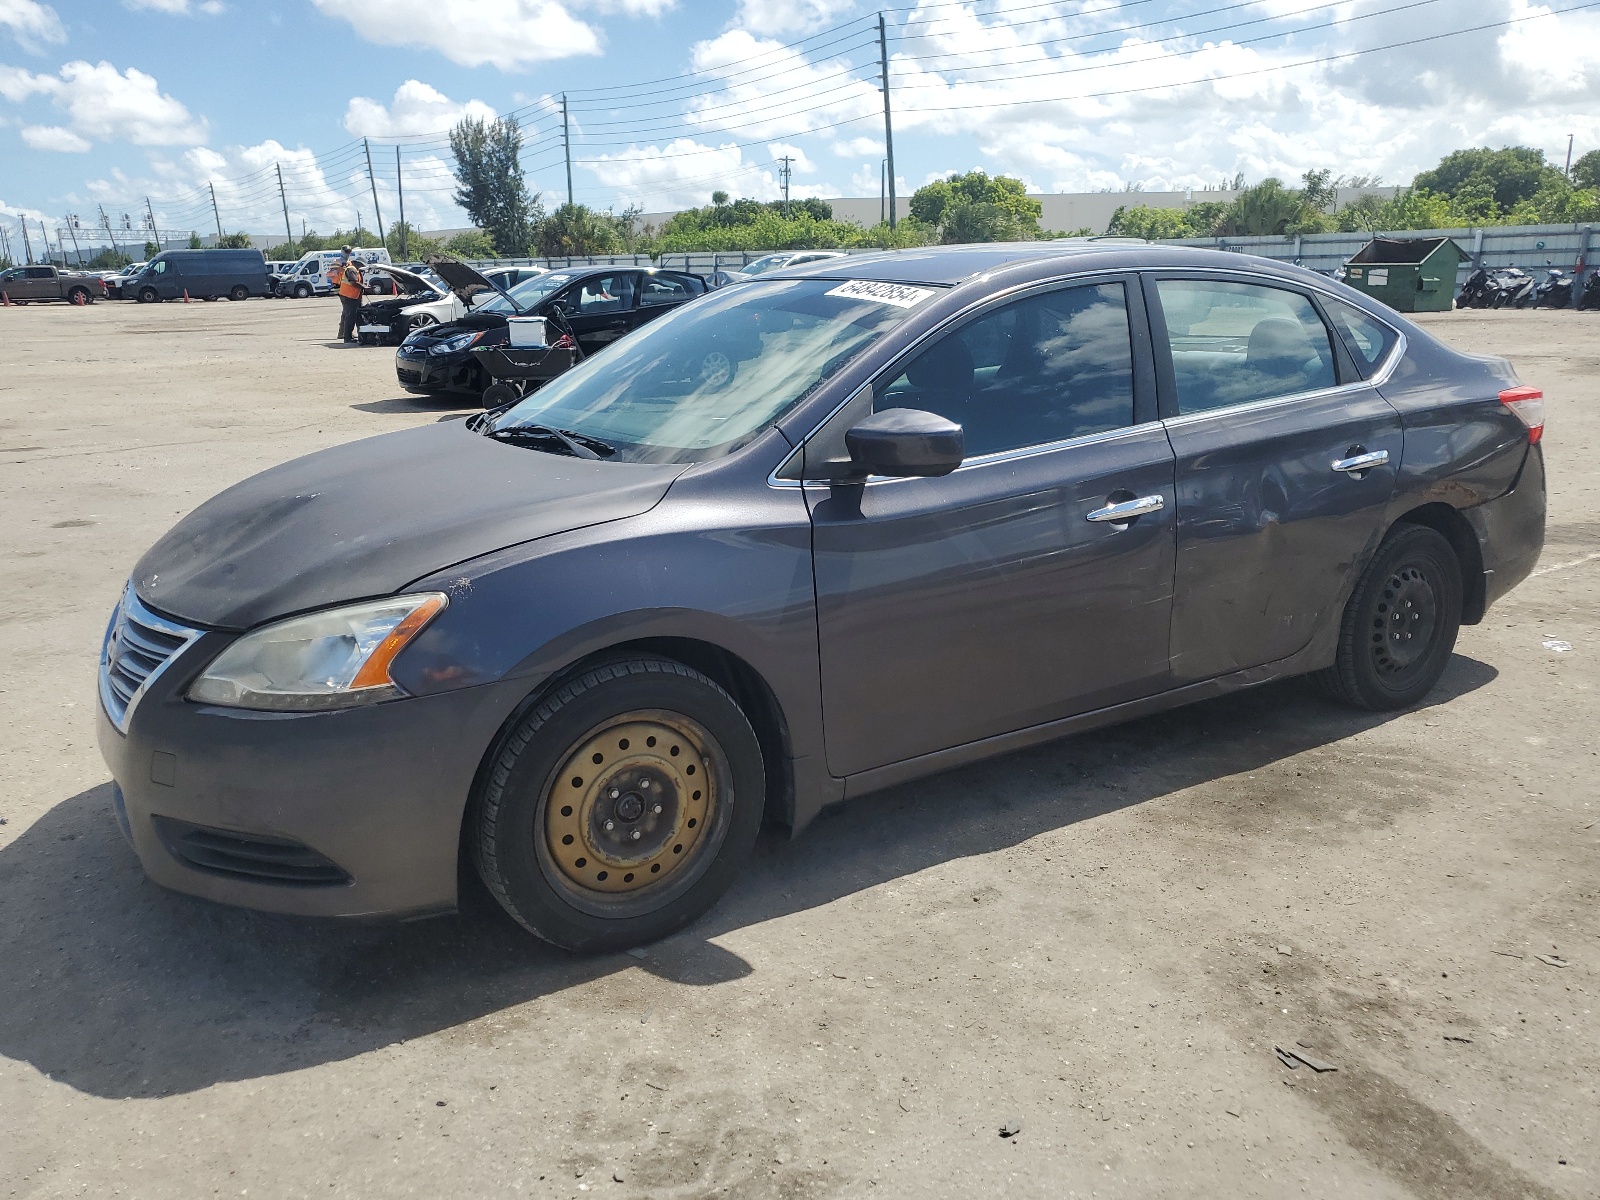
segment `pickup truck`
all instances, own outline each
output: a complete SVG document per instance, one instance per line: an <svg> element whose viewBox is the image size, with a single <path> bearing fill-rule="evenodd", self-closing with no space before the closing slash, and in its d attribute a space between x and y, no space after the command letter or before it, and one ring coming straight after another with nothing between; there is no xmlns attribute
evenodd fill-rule
<svg viewBox="0 0 1600 1200"><path fill-rule="evenodd" d="M70 272L51 266L39 265L16 266L0 274L0 291L13 303L41 301L62 301L83 306L108 295L104 279L80 272Z"/></svg>

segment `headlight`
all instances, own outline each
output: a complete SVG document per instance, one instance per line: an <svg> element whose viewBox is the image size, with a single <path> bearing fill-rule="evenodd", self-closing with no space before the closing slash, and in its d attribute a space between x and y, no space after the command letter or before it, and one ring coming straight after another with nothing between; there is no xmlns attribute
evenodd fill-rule
<svg viewBox="0 0 1600 1200"><path fill-rule="evenodd" d="M456 352L467 348L483 336L482 332L457 335L436 343L429 348L429 353L435 355L442 355Z"/></svg>
<svg viewBox="0 0 1600 1200"><path fill-rule="evenodd" d="M250 632L225 649L188 691L189 699L203 703L258 710L309 711L345 708L395 698L405 694L389 677L390 662L449 602L443 593L423 593L352 605L285 620Z"/></svg>

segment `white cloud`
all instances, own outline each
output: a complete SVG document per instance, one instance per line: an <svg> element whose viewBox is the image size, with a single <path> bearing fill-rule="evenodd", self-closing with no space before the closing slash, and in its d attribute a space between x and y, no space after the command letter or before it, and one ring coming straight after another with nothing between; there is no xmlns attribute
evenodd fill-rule
<svg viewBox="0 0 1600 1200"><path fill-rule="evenodd" d="M92 143L66 127L32 125L23 127L19 132L24 143L34 150L74 153L83 153L90 150Z"/></svg>
<svg viewBox="0 0 1600 1200"><path fill-rule="evenodd" d="M601 52L598 31L572 15L563 0L312 0L322 13L348 21L363 38L378 45L423 47L437 51L455 63L469 67L492 65L504 71L515 71L540 62ZM650 8L649 0L632 0L633 4Z"/></svg>
<svg viewBox="0 0 1600 1200"><path fill-rule="evenodd" d="M71 133L80 141L108 141L123 140L143 145L171 145L204 142L207 123L194 117L180 101L160 91L156 79L132 67L121 73L109 62L94 64L79 60L65 64L57 75L35 74L13 68L0 68L0 96L17 103L34 94L48 95L55 106L69 116ZM54 141L51 149L80 149L76 142L67 145L57 134L42 133L39 138Z"/></svg>
<svg viewBox="0 0 1600 1200"><path fill-rule="evenodd" d="M807 32L837 21L856 6L856 0L740 0L734 19L734 25L758 34L778 34Z"/></svg>
<svg viewBox="0 0 1600 1200"><path fill-rule="evenodd" d="M218 15L226 10L226 5L220 0L201 0L191 6L190 0L124 0L125 6L134 11L153 11L171 15L188 15L196 11L208 15Z"/></svg>
<svg viewBox="0 0 1600 1200"><path fill-rule="evenodd" d="M66 33L58 15L52 7L37 0L0 0L0 28L5 28L22 48L34 53L42 53L44 45L65 43Z"/></svg>
<svg viewBox="0 0 1600 1200"><path fill-rule="evenodd" d="M833 152L841 157L850 158L882 158L885 152L885 144L881 138L861 136L835 142L832 147Z"/></svg>
<svg viewBox="0 0 1600 1200"><path fill-rule="evenodd" d="M459 104L424 82L411 78L398 87L389 106L367 97L354 97L349 102L343 122L344 128L355 136L388 137L433 133L448 130L464 118L492 120L497 116L496 109L476 99Z"/></svg>
<svg viewBox="0 0 1600 1200"><path fill-rule="evenodd" d="M603 15L619 14L630 17L638 17L643 16L656 17L677 7L677 0L573 0L578 7L590 9Z"/></svg>

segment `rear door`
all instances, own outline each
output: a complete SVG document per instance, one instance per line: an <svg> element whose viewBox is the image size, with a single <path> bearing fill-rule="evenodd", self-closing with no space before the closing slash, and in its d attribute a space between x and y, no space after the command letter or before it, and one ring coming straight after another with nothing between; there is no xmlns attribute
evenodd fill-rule
<svg viewBox="0 0 1600 1200"><path fill-rule="evenodd" d="M1338 618L1360 566L1381 535L1401 461L1403 438L1399 415L1357 372L1308 291L1241 273L1174 273L1146 277L1164 421L1176 456L1177 562L1171 639L1173 683L1179 685L1285 659L1305 647L1318 627Z"/></svg>
<svg viewBox="0 0 1600 1200"><path fill-rule="evenodd" d="M814 565L829 769L844 776L1132 699L1165 688L1174 551L1172 453L1157 415L1138 280L1119 276L1047 288L990 307L964 320L853 400L814 437L819 460L843 445L843 431L873 409L909 408L935 412L964 426L969 456L960 470L941 478L871 480L859 489L806 485L813 516ZM1108 505L1139 499L1143 514L1108 520Z"/></svg>
<svg viewBox="0 0 1600 1200"><path fill-rule="evenodd" d="M634 328L704 292L702 281L691 276L665 271L644 272L640 277L638 299L633 321Z"/></svg>

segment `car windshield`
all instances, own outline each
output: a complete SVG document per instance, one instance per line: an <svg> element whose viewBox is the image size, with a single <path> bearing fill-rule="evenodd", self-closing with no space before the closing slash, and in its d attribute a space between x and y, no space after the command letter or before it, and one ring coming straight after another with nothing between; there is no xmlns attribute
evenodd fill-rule
<svg viewBox="0 0 1600 1200"><path fill-rule="evenodd" d="M760 258L740 268L741 273L747 275L756 275L782 267L789 262L793 255L785 254L781 255L771 255Z"/></svg>
<svg viewBox="0 0 1600 1200"><path fill-rule="evenodd" d="M931 288L893 287L890 302L861 294L876 286L807 280L764 282L707 295L679 307L567 372L503 414L493 425L497 431L538 424L593 438L617 448L613 461L683 463L716 459L746 444L937 291Z"/></svg>
<svg viewBox="0 0 1600 1200"><path fill-rule="evenodd" d="M533 277L508 290L510 295L524 311L536 306L577 276L567 273L553 273ZM478 312L513 313L517 311L503 295L495 294L492 298L477 306Z"/></svg>

